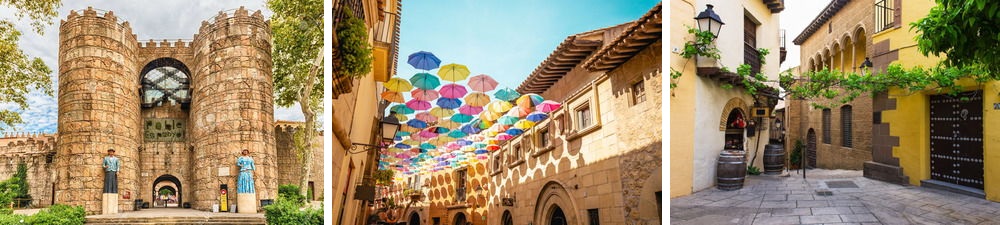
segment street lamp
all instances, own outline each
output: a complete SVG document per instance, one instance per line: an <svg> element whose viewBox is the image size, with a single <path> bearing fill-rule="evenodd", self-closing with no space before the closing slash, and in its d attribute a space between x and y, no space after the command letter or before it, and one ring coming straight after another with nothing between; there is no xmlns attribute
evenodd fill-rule
<svg viewBox="0 0 1000 225"><path fill-rule="evenodd" d="M720 20L720 16L713 11L714 6L710 4L706 4L707 8L696 17L693 19L696 19L699 27L699 30L704 31L710 31L713 35L717 38L721 30L721 26L725 24Z"/></svg>
<svg viewBox="0 0 1000 225"><path fill-rule="evenodd" d="M390 142L394 139L397 133L400 129L401 125L397 118L395 116L395 111L389 114L391 115L386 116L380 121L381 137L381 141L376 145L360 143L351 143L351 150L355 150L358 146L362 146L366 147L365 149L357 152L351 151L352 154L363 152L381 147L383 147L383 144Z"/></svg>
<svg viewBox="0 0 1000 225"><path fill-rule="evenodd" d="M865 75L865 69L868 68L872 68L873 66L873 64L868 57L865 57L864 63L863 61L859 67L860 70L861 68L862 74L863 75Z"/></svg>

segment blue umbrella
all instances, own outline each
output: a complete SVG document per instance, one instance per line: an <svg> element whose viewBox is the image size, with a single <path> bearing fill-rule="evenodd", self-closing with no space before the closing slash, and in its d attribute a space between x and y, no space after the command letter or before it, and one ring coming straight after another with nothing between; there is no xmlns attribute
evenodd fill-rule
<svg viewBox="0 0 1000 225"><path fill-rule="evenodd" d="M468 125L463 125L459 130L467 134L473 134L478 133L482 130L477 126L472 125L466 124Z"/></svg>
<svg viewBox="0 0 1000 225"><path fill-rule="evenodd" d="M494 93L495 98L505 101L512 101L518 98L520 95L516 90L509 88L504 88L499 90Z"/></svg>
<svg viewBox="0 0 1000 225"><path fill-rule="evenodd" d="M436 149L436 146L433 145L428 143L423 143L419 146L422 150L435 149Z"/></svg>
<svg viewBox="0 0 1000 225"><path fill-rule="evenodd" d="M408 149L412 147L410 146L405 144L400 143L398 144L397 144L393 147L404 149Z"/></svg>
<svg viewBox="0 0 1000 225"><path fill-rule="evenodd" d="M439 59L432 53L424 51L419 51L408 56L407 63L411 65L415 68L425 70L431 70L439 67L441 60Z"/></svg>
<svg viewBox="0 0 1000 225"><path fill-rule="evenodd" d="M454 109L460 107L462 103L459 99L447 98L439 98L436 103L439 107L447 109Z"/></svg>
<svg viewBox="0 0 1000 225"><path fill-rule="evenodd" d="M406 122L407 125L415 128L422 129L428 127L427 123L426 122L414 119L411 119Z"/></svg>
<svg viewBox="0 0 1000 225"><path fill-rule="evenodd" d="M488 150L484 149L478 149L473 152L476 154L485 154L489 153Z"/></svg>
<svg viewBox="0 0 1000 225"><path fill-rule="evenodd" d="M514 136L519 135L524 133L524 131L520 129L514 128L512 128L505 131L505 132L510 135Z"/></svg>
<svg viewBox="0 0 1000 225"><path fill-rule="evenodd" d="M471 145L473 142L469 140L461 139L460 139L455 142L458 144L464 146Z"/></svg>
<svg viewBox="0 0 1000 225"><path fill-rule="evenodd" d="M470 122L473 118L473 116L464 114L456 114L452 116L451 116L450 120L454 122L461 123L465 123Z"/></svg>
<svg viewBox="0 0 1000 225"><path fill-rule="evenodd" d="M529 121L536 122L538 122L546 119L547 117L548 119L548 114L537 111L535 112L533 112L527 115L525 119Z"/></svg>
<svg viewBox="0 0 1000 225"><path fill-rule="evenodd" d="M436 88L440 86L440 82L439 78L431 74L427 73L419 73L410 78L410 81L414 87L426 90L431 90Z"/></svg>
<svg viewBox="0 0 1000 225"><path fill-rule="evenodd" d="M468 135L460 130L455 130L448 133L449 138L450 137L457 138L461 138L466 136Z"/></svg>

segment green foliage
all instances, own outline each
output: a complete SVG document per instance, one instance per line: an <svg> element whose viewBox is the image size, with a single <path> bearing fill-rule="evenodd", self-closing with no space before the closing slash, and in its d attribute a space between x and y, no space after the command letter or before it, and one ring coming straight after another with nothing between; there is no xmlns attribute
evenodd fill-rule
<svg viewBox="0 0 1000 225"><path fill-rule="evenodd" d="M298 204L291 200L280 197L275 203L264 207L264 213L267 224L278 225L283 225L287 224L294 225L317 224L323 224L323 208L310 208L300 209L301 204Z"/></svg>
<svg viewBox="0 0 1000 225"><path fill-rule="evenodd" d="M702 31L696 28L688 27L688 33L694 35L695 39L686 43L681 53L680 54L683 58L688 59L684 64L686 66L692 57L700 56L717 59L720 58L719 50L715 47L713 42L716 36L709 31ZM680 71L670 68L670 73L671 77L670 88L672 89L678 86L676 79L680 78L683 74L682 73L683 69Z"/></svg>
<svg viewBox="0 0 1000 225"><path fill-rule="evenodd" d="M372 175L376 182L376 184L383 185L390 185L392 184L392 180L395 175L395 174L394 170L388 169L386 170L376 170Z"/></svg>
<svg viewBox="0 0 1000 225"><path fill-rule="evenodd" d="M12 177L8 179L0 182L0 214L11 214L13 210L9 207L13 199L17 196L21 189L18 183L22 181L17 177Z"/></svg>
<svg viewBox="0 0 1000 225"><path fill-rule="evenodd" d="M14 17L0 18L0 82L0 105L9 104L18 106L18 110L28 109L27 96L33 89L52 97L53 92L51 77L52 70L39 58L26 55L18 45L22 33L15 28L15 21L27 18L31 21L32 27L36 33L41 34L45 26L52 24L52 18L57 15L57 10L62 3L58 0L0 0L0 6L5 6L13 9ZM0 111L0 130L23 122L18 111L9 107L3 107Z"/></svg>
<svg viewBox="0 0 1000 225"><path fill-rule="evenodd" d="M368 42L368 36L364 21L359 18L355 17L351 11L345 7L343 10L347 16L346 20L341 21L336 28L336 35L339 42L338 50L340 54L339 67L335 71L336 76L345 75L355 77L361 77L371 71L371 64L373 59L371 46Z"/></svg>
<svg viewBox="0 0 1000 225"><path fill-rule="evenodd" d="M289 184L285 185L279 185L279 198L285 199L286 201L298 204L300 207L305 201L305 196L301 195L299 186Z"/></svg>
<svg viewBox="0 0 1000 225"><path fill-rule="evenodd" d="M29 185L27 182L27 165L23 162L18 164L16 172L14 177L18 178L17 185L18 185L17 194L16 198L27 198L31 196L28 193L29 189Z"/></svg>
<svg viewBox="0 0 1000 225"><path fill-rule="evenodd" d="M760 169L756 167L751 165L752 166L748 166L747 171L748 174L751 175L760 175L761 173Z"/></svg>
<svg viewBox="0 0 1000 225"><path fill-rule="evenodd" d="M936 0L937 5L930 10L926 17L911 23L911 30L916 30L918 35L914 37L921 53L925 55L939 55L943 54L948 57L943 61L946 66L960 66L983 67L990 75L992 80L1000 80L997 75L1000 70L1000 48L996 48L1000 40L1000 12L1000 6L994 0Z"/></svg>
<svg viewBox="0 0 1000 225"><path fill-rule="evenodd" d="M0 224L25 224L26 219L28 216L17 214L0 214Z"/></svg>
<svg viewBox="0 0 1000 225"><path fill-rule="evenodd" d="M26 217L24 221L28 224L40 224L63 225L84 224L85 220L85 212L82 206L73 206L57 204L45 209L44 209L33 215Z"/></svg>
<svg viewBox="0 0 1000 225"><path fill-rule="evenodd" d="M801 164L802 154L803 150L804 151L805 147L804 143L800 140L796 140L792 151L789 158L790 164L795 165L799 165Z"/></svg>

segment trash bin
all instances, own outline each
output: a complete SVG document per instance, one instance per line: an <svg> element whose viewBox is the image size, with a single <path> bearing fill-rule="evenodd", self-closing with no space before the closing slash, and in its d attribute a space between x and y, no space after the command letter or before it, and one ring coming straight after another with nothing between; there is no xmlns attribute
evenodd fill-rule
<svg viewBox="0 0 1000 225"><path fill-rule="evenodd" d="M143 203L143 200L141 199L138 199L134 200L134 211L138 211L140 210Z"/></svg>

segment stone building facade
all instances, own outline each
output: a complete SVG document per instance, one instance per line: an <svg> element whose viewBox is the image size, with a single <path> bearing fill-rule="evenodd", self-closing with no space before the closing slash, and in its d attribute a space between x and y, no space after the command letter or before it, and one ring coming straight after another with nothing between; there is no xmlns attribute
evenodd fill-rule
<svg viewBox="0 0 1000 225"><path fill-rule="evenodd" d="M52 173L53 166L52 162L56 153L56 148L55 144L57 138L55 134L25 134L9 133L0 137L0 179L5 180L15 175L18 165L22 163L26 165L27 171L27 182L29 186L28 194L34 199L31 204L35 206L48 206L53 204L52 197L54 190L54 173Z"/></svg>
<svg viewBox="0 0 1000 225"><path fill-rule="evenodd" d="M282 185L290 184L301 186L301 179L304 173L301 171L302 165L301 158L295 149L294 136L296 131L302 129L304 126L302 122L279 121L276 124L274 133L276 138L275 142L277 151L278 175L278 183ZM325 178L323 156L324 137L323 132L317 132L317 136L312 138L312 147L313 160L310 164L312 170L310 178L305 187L299 187L307 189L307 197L311 196L308 200L319 201L324 200Z"/></svg>
<svg viewBox="0 0 1000 225"><path fill-rule="evenodd" d="M491 154L487 165L489 172L487 194L487 224L596 224L659 224L663 221L659 213L662 206L662 117L662 55L662 5L658 4L636 21L569 36L517 89L522 93L535 93L564 105L523 134L501 144L501 149Z"/></svg>
<svg viewBox="0 0 1000 225"><path fill-rule="evenodd" d="M788 129L786 149L791 149L797 140L806 145L805 156L808 166L819 168L861 170L865 161L871 161L872 155L873 108L872 96L867 93L845 104L841 104L835 100L817 99L806 100L798 99L791 99L788 104ZM840 72L872 75L871 68L861 69L861 64L872 55L868 50L872 45L870 30L875 22L874 17L874 0L860 1L832 0L793 42L801 46L800 73L807 73L827 69ZM815 103L828 108L812 107Z"/></svg>
<svg viewBox="0 0 1000 225"><path fill-rule="evenodd" d="M277 155L275 145L271 67L271 37L269 25L260 11L252 13L242 7L232 12L221 12L210 21L203 21L198 33L189 41L169 41L139 43L128 22L120 21L113 12L90 9L72 12L60 23L58 137L54 162L56 203L83 205L88 213L100 212L102 170L100 161L107 149L115 149L123 163L119 172L119 211L133 210L134 199L145 199L159 182L174 182L182 200L198 210L209 210L219 197L221 184L228 184L230 192L235 190L237 169L234 162L242 149L249 149L256 162L255 181L258 199L273 199L277 197Z"/></svg>

